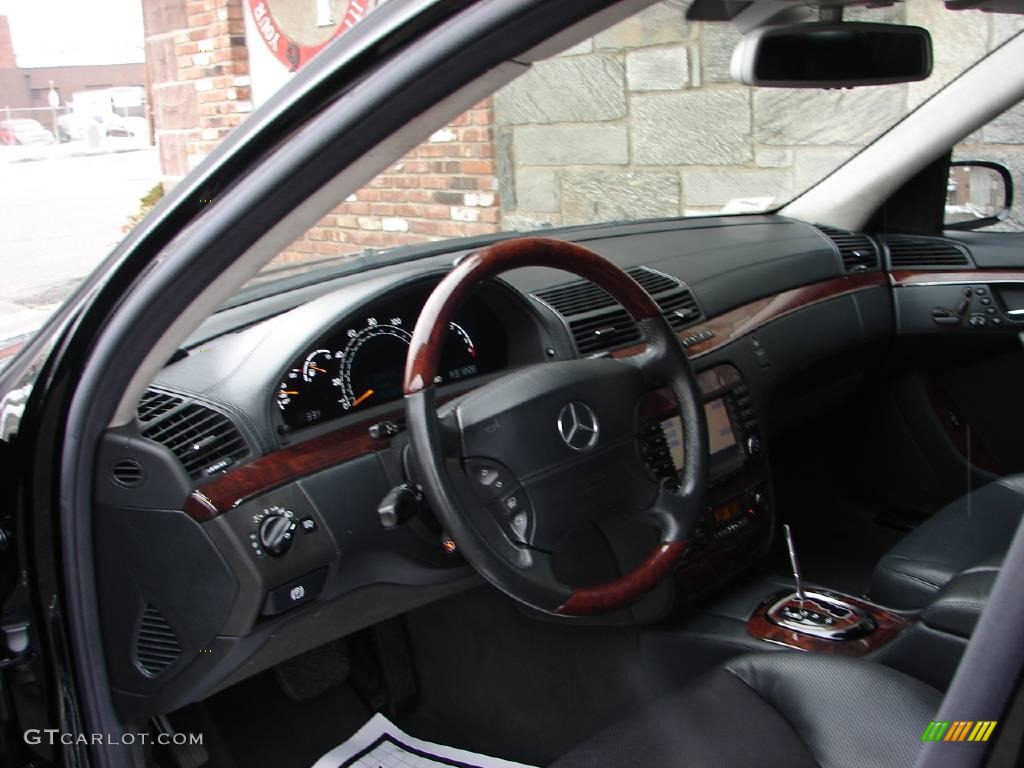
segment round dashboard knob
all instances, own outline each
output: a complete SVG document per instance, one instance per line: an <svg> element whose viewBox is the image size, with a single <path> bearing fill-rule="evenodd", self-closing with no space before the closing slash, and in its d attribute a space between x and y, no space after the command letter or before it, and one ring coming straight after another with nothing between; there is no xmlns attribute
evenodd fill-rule
<svg viewBox="0 0 1024 768"><path fill-rule="evenodd" d="M761 446L759 438L756 436L749 436L746 441L746 446L748 455L755 456L761 453Z"/></svg>
<svg viewBox="0 0 1024 768"><path fill-rule="evenodd" d="M264 551L271 556L280 556L286 553L292 544L295 524L291 518L280 515L273 515L262 521L259 532L260 543Z"/></svg>

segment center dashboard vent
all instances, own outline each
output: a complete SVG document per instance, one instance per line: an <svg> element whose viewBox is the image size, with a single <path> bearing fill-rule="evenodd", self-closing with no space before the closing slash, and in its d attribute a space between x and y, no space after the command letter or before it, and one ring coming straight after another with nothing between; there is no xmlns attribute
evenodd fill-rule
<svg viewBox="0 0 1024 768"><path fill-rule="evenodd" d="M874 241L867 235L847 231L832 227L819 225L815 228L823 235L832 242L838 251L841 258L844 270L847 274L868 271L879 268L879 253Z"/></svg>
<svg viewBox="0 0 1024 768"><path fill-rule="evenodd" d="M616 348L639 343L642 339L640 330L627 311L599 286L587 280L577 280L536 292L534 296L550 307L565 319L573 336L579 355L589 355ZM682 282L647 267L637 266L626 270L656 301L673 330L679 330L700 319L701 312L692 291Z"/></svg>
<svg viewBox="0 0 1024 768"><path fill-rule="evenodd" d="M885 236L884 241L888 256L890 269L972 267L970 258L966 249L961 246L943 238L938 238L911 236Z"/></svg>
<svg viewBox="0 0 1024 768"><path fill-rule="evenodd" d="M225 415L203 404L155 390L148 390L140 402L138 409L138 419L144 425L142 436L163 445L172 452L192 479L199 479L220 472L249 454L249 447L234 423Z"/></svg>

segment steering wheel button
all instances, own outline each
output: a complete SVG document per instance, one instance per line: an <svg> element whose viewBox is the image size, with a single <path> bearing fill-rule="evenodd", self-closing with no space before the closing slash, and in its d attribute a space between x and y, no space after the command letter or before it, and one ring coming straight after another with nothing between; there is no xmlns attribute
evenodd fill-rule
<svg viewBox="0 0 1024 768"><path fill-rule="evenodd" d="M528 524L528 516L526 512L519 512L510 519L509 524L513 538L518 541L524 543L526 542L526 535Z"/></svg>
<svg viewBox="0 0 1024 768"><path fill-rule="evenodd" d="M488 501L499 498L504 494L508 493L516 488L516 484L512 475L502 466L496 462L484 460L471 460L466 463L466 471L477 494L483 499Z"/></svg>
<svg viewBox="0 0 1024 768"><path fill-rule="evenodd" d="M507 514L516 514L521 512L525 506L520 493L513 493L501 499L502 505Z"/></svg>

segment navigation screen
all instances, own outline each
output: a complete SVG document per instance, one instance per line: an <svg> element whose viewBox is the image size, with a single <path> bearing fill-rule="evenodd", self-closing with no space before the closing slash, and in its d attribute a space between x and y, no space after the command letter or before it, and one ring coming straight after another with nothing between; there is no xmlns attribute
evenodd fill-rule
<svg viewBox="0 0 1024 768"><path fill-rule="evenodd" d="M717 455L736 447L736 440L724 401L720 398L704 404L708 430L710 454L713 460ZM675 466L680 469L683 465L685 460L682 438L681 419L677 416L661 422L668 443Z"/></svg>

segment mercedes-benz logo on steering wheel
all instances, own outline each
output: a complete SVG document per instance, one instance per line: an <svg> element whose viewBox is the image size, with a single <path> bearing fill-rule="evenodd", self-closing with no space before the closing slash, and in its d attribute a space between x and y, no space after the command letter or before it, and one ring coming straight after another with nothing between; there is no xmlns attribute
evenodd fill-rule
<svg viewBox="0 0 1024 768"><path fill-rule="evenodd" d="M575 401L564 406L559 413L557 421L557 428L562 440L572 449L580 452L592 449L597 442L599 434L599 423L596 415L590 407L583 403Z"/></svg>

